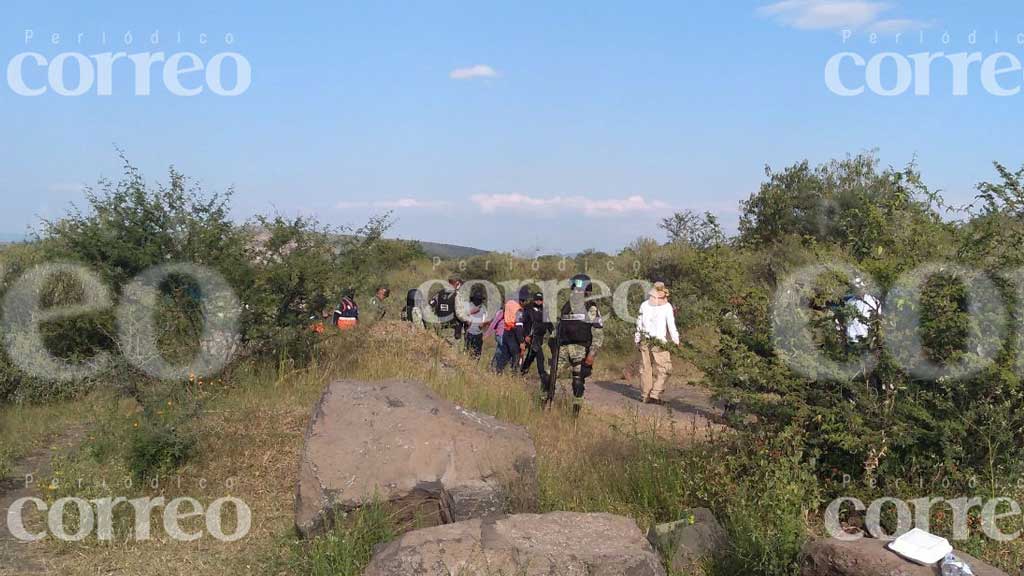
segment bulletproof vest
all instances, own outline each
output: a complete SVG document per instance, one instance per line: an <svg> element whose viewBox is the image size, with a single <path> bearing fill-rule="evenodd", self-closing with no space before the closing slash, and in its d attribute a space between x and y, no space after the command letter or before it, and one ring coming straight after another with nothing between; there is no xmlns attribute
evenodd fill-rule
<svg viewBox="0 0 1024 576"><path fill-rule="evenodd" d="M455 312L456 292L453 290L445 289L437 294L433 303L433 311L441 323L452 323L455 319Z"/></svg>
<svg viewBox="0 0 1024 576"><path fill-rule="evenodd" d="M561 344L579 344L589 347L592 342L592 325L589 321L588 312L591 303L583 301L579 302L578 306L574 310L571 298L562 308L559 320L559 329L560 335L559 340Z"/></svg>

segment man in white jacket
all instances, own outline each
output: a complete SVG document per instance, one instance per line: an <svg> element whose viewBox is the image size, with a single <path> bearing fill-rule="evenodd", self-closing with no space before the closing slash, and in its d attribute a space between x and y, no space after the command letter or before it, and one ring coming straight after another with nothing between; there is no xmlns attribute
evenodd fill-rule
<svg viewBox="0 0 1024 576"><path fill-rule="evenodd" d="M637 320L635 340L641 355L641 377L642 399L644 403L663 405L661 398L664 391L665 383L672 368L670 351L664 348L670 339L675 345L679 346L679 336L675 321L673 307L668 302L669 291L663 282L657 282L649 293L649 299L641 304Z"/></svg>

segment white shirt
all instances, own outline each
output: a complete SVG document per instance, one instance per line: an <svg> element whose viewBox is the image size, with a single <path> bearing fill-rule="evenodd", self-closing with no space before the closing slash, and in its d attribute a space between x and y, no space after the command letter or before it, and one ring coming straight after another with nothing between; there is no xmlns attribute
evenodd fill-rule
<svg viewBox="0 0 1024 576"><path fill-rule="evenodd" d="M482 334L484 330L484 324L486 320L486 307L482 305L478 307L474 306L470 308L469 322L469 326L467 330L467 334L475 335Z"/></svg>
<svg viewBox="0 0 1024 576"><path fill-rule="evenodd" d="M644 337L653 338L666 343L670 337L673 343L679 345L679 337L674 316L674 310L671 304L666 303L658 305L652 305L649 299L641 304L639 311L635 336L635 342L639 344Z"/></svg>
<svg viewBox="0 0 1024 576"><path fill-rule="evenodd" d="M846 302L856 310L856 316L849 320L846 329L847 337L850 342L856 342L866 339L869 335L869 325L865 322L870 322L873 318L880 308L880 303L877 298L869 294L865 294L864 296L851 298Z"/></svg>

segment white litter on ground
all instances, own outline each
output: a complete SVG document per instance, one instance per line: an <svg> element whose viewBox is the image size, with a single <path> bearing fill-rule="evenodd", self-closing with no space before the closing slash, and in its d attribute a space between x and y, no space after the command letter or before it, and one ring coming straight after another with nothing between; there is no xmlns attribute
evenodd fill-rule
<svg viewBox="0 0 1024 576"><path fill-rule="evenodd" d="M913 562L924 565L935 565L954 550L947 539L931 534L918 528L914 528L888 544L888 548L902 557Z"/></svg>

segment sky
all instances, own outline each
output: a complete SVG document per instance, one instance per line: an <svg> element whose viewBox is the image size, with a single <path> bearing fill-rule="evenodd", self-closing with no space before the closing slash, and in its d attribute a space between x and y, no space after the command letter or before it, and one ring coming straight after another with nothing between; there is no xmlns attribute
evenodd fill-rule
<svg viewBox="0 0 1024 576"><path fill-rule="evenodd" d="M839 95L825 82L828 62L846 51L870 60L880 54L1007 52L1024 60L1024 13L1018 3L844 0L589 2L440 2L173 2L6 2L0 20L0 59L8 74L0 89L0 193L0 235L20 235L82 201L84 187L122 173L118 149L153 182L163 182L171 164L211 192L234 188L234 215L239 221L261 213L314 215L328 224L358 226L373 215L391 211L395 222L389 235L523 253L619 249L640 236L662 238L657 222L677 210L711 211L735 230L740 202L758 189L768 166L778 169L805 159L815 163L876 148L883 165L901 166L916 160L927 184L955 203L969 203L977 183L994 177L993 160L1015 167L1024 162L1024 93L1002 97L985 88L981 63L965 69L967 95L954 95L953 66L933 65L928 94L915 94L916 85L891 97L869 88L856 96ZM165 55L150 68L149 95L137 93L138 69L127 57L110 65L109 94L100 94L100 54ZM843 87L868 85L869 66L857 66L851 55L838 66ZM897 59L879 57L879 87L896 87L902 77ZM236 96L217 94L239 86L239 55L250 71L248 86ZM178 57L179 77L166 61L180 53L192 53L205 69L188 71L191 55ZM1021 72L1011 69L1001 76L1001 87L1024 86ZM191 96L176 94L173 81L201 93ZM18 81L44 94L18 93Z"/></svg>

